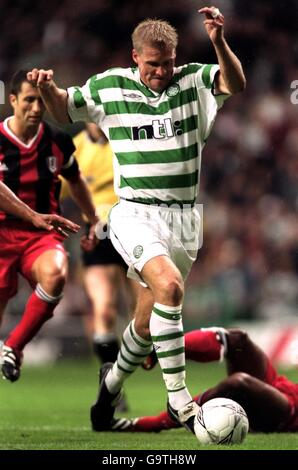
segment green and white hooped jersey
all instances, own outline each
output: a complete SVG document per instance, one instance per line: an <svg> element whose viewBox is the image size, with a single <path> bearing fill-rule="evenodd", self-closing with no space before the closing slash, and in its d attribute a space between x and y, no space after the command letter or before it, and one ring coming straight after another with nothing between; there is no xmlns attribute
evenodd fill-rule
<svg viewBox="0 0 298 470"><path fill-rule="evenodd" d="M174 203L193 204L197 196L201 161L201 151L212 128L217 113L227 95L213 96L212 89L214 78L220 66L191 63L174 69L174 74L167 88L160 94L151 90L141 82L138 68L114 68L90 78L83 87L72 87L68 89L68 112L73 122L78 121L94 122L99 125L108 137L114 153L115 192L120 197L146 203Z"/></svg>

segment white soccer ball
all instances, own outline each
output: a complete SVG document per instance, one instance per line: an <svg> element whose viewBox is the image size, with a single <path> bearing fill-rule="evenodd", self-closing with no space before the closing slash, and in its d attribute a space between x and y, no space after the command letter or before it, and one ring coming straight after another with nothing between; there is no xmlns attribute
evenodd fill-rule
<svg viewBox="0 0 298 470"><path fill-rule="evenodd" d="M248 433L249 428L249 424L247 416L243 408L236 402L230 399L224 398L214 398L203 404L195 418L194 429L196 436L201 444L238 444L242 442Z"/></svg>

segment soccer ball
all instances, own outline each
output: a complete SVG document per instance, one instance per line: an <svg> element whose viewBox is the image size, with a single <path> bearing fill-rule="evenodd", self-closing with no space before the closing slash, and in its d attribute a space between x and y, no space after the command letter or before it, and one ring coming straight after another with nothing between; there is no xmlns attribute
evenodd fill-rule
<svg viewBox="0 0 298 470"><path fill-rule="evenodd" d="M236 402L230 399L224 398L216 398L210 400L203 404L195 418L194 425L194 429L196 436L201 444L238 444L242 442L247 434L249 429L249 424L247 416L243 408Z"/></svg>

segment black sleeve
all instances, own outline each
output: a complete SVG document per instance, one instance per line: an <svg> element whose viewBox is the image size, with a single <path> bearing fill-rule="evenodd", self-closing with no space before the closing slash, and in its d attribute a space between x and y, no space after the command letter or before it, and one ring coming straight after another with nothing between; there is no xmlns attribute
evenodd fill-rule
<svg viewBox="0 0 298 470"><path fill-rule="evenodd" d="M63 162L62 167L60 173L65 179L74 181L78 178L80 173L78 164L73 154L74 154L75 150L75 146L73 142L71 137L67 134L62 132L56 132L55 139L56 143L60 149L63 154Z"/></svg>

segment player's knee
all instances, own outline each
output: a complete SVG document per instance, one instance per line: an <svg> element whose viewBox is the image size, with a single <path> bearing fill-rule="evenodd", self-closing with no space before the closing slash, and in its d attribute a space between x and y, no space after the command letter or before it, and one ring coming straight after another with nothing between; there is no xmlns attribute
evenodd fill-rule
<svg viewBox="0 0 298 470"><path fill-rule="evenodd" d="M136 317L135 319L134 326L136 333L141 337L148 340L151 338L149 326L149 323L143 319L142 318L138 318Z"/></svg>
<svg viewBox="0 0 298 470"><path fill-rule="evenodd" d="M48 270L42 277L42 279L40 283L44 290L50 295L54 296L58 296L61 294L65 284L66 280L66 271L62 269L56 268L55 268Z"/></svg>
<svg viewBox="0 0 298 470"><path fill-rule="evenodd" d="M227 382L229 387L232 392L241 394L252 388L253 383L253 379L249 374L242 372L238 372L233 374L227 378Z"/></svg>
<svg viewBox="0 0 298 470"><path fill-rule="evenodd" d="M228 351L233 352L231 351L242 350L240 351L245 350L250 340L248 335L246 331L239 329L229 329L229 335L227 336L228 344Z"/></svg>
<svg viewBox="0 0 298 470"><path fill-rule="evenodd" d="M180 279L174 278L175 279L165 280L160 283L160 292L163 297L167 303L175 303L176 305L181 303L182 301L183 296L184 292L183 283Z"/></svg>

